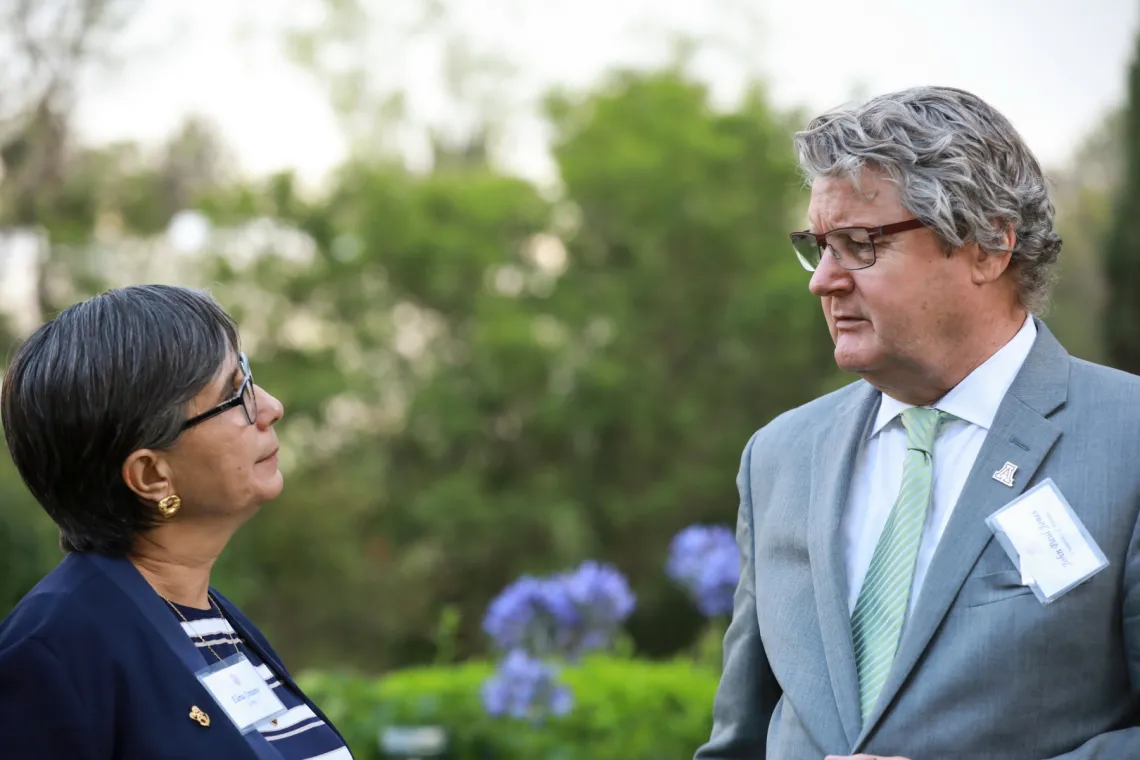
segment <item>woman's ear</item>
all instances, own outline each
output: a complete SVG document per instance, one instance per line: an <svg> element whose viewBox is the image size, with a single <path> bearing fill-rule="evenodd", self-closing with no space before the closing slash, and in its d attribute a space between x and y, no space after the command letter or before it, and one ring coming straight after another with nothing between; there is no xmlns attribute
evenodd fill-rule
<svg viewBox="0 0 1140 760"><path fill-rule="evenodd" d="M140 449L131 453L124 462L121 473L126 486L144 500L156 503L175 493L171 477L171 469L164 455L160 452L149 449Z"/></svg>

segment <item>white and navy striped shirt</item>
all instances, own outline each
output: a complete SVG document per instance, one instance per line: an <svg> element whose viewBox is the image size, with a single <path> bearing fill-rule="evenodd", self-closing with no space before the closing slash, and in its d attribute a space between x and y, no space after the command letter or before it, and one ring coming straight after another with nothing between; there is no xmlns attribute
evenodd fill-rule
<svg viewBox="0 0 1140 760"><path fill-rule="evenodd" d="M241 641L229 621L213 610L202 610L181 605L175 605L186 621L178 619L185 633L209 662L214 662L215 658L206 644L221 658L227 658L240 651L256 669L288 711L269 723L258 727L259 732L280 754L283 760L352 760L352 756L336 733L307 705L303 699L278 677L251 648Z"/></svg>

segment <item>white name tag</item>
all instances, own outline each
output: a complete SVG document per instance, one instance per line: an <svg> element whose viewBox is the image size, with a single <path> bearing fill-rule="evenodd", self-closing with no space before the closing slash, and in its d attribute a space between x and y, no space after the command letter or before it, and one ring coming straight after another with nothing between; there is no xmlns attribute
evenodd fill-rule
<svg viewBox="0 0 1140 760"><path fill-rule="evenodd" d="M283 704L245 656L239 653L200 671L195 675L243 734L253 730L260 724L284 714L287 710Z"/></svg>
<svg viewBox="0 0 1140 760"><path fill-rule="evenodd" d="M1041 602L1048 603L1107 567L1108 561L1052 480L1046 479L987 518L987 523L1022 575L1022 582L1029 586Z"/></svg>

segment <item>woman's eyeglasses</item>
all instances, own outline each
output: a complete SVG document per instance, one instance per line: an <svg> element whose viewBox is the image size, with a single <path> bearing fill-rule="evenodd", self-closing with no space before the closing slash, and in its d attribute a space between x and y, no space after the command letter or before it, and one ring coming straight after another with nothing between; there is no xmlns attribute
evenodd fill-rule
<svg viewBox="0 0 1140 760"><path fill-rule="evenodd" d="M243 353L239 353L239 365L244 375L243 380L235 395L209 410L193 417L185 421L182 426L183 431L237 406L241 406L249 424L253 424L257 417L258 411L254 383L247 356Z"/></svg>

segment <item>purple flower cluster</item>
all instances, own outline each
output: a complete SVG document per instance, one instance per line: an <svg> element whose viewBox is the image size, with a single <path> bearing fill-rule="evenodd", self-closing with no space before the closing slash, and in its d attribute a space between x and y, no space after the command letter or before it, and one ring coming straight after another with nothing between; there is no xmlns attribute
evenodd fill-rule
<svg viewBox="0 0 1140 760"><path fill-rule="evenodd" d="M551 664L532 657L522 650L517 649L512 651L503 659L496 673L483 684L482 694L484 707L488 715L495 717L506 716L521 719L541 719L545 714L563 715L569 712L573 705L573 698L568 688L557 681L557 671Z"/></svg>
<svg viewBox="0 0 1140 760"><path fill-rule="evenodd" d="M492 601L484 619L483 628L501 651L525 650L541 657L554 654L561 649L569 629L576 625L579 614L560 585L554 579L523 576L509 586Z"/></svg>
<svg viewBox="0 0 1140 760"><path fill-rule="evenodd" d="M509 586L490 604L482 626L499 650L507 653L498 670L483 686L484 707L490 715L532 716L569 710L572 698L568 690L558 683L549 661L557 659L573 661L588 652L607 648L635 607L636 599L625 577L611 566L588 560L573 571L540 578L523 576Z"/></svg>
<svg viewBox="0 0 1140 760"><path fill-rule="evenodd" d="M559 579L565 593L578 613L576 625L569 629L569 635L565 637L565 654L572 659L584 653L609 647L619 630L636 606L636 599L625 577L613 567L592 561L585 561L576 571L562 575Z"/></svg>
<svg viewBox="0 0 1140 760"><path fill-rule="evenodd" d="M501 651L524 650L536 657L562 656L573 660L584 653L606 647L635 606L635 597L623 575L610 566L587 560L576 571L540 578L525 575L509 586L492 602L484 619L483 628Z"/></svg>
<svg viewBox="0 0 1140 760"><path fill-rule="evenodd" d="M682 530L672 540L666 568L667 574L690 594L704 616L713 617L731 614L733 607L733 598L739 578L740 568L740 557L734 534L724 526L693 525Z"/></svg>

